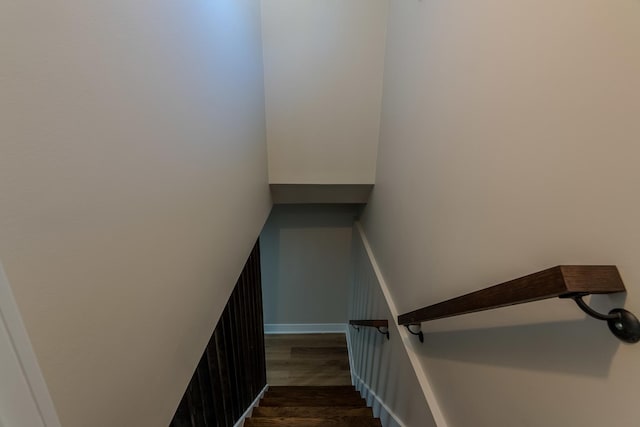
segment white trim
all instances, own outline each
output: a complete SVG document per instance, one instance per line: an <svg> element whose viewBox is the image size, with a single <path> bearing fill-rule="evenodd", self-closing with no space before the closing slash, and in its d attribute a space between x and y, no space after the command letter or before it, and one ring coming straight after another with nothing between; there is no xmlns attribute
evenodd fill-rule
<svg viewBox="0 0 640 427"><path fill-rule="evenodd" d="M298 334L321 333L346 333L347 328L347 324L341 323L328 323L324 324L264 324L264 330L265 334Z"/></svg>
<svg viewBox="0 0 640 427"><path fill-rule="evenodd" d="M254 408L258 406L260 401L269 387L268 383L258 395L244 413L241 417L234 425L234 427L243 427L245 422L246 418L250 418L251 415Z"/></svg>
<svg viewBox="0 0 640 427"><path fill-rule="evenodd" d="M353 373L351 374L354 379L354 385L361 395L366 401L368 406L372 408L374 417L379 418L383 427L407 427L385 403L377 396L357 374Z"/></svg>
<svg viewBox="0 0 640 427"><path fill-rule="evenodd" d="M33 349L15 299L1 263L0 264L0 319L5 325L13 346L24 377L40 417L46 427L61 427L60 422Z"/></svg>
<svg viewBox="0 0 640 427"><path fill-rule="evenodd" d="M404 347L415 373L437 427L448 427L448 425L436 397L427 374L418 356L413 349L410 341L411 337L404 327L400 327L396 322L392 322L400 336ZM373 253L372 249L360 221L355 221L355 227L362 242L383 294L392 316L392 318L397 319L399 313L392 297L388 286Z"/></svg>
<svg viewBox="0 0 640 427"><path fill-rule="evenodd" d="M355 368L355 363L353 357L351 338L351 335L349 330L345 330L345 335L347 343L347 347L351 379L352 385L356 386L356 378L354 370Z"/></svg>
<svg viewBox="0 0 640 427"><path fill-rule="evenodd" d="M367 401L367 405L372 408L375 417L380 418L383 427L407 427L396 415L368 386L354 371L354 366L352 344L349 331L346 331L346 336L350 367L350 371L352 380L352 384L360 393L363 398Z"/></svg>

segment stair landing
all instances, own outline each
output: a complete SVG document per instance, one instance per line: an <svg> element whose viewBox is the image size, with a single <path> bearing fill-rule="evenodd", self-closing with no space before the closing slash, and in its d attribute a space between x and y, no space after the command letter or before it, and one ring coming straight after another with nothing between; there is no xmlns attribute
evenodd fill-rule
<svg viewBox="0 0 640 427"><path fill-rule="evenodd" d="M351 379L347 346L345 334L266 334L265 339L267 374L267 383L272 386L338 386L351 385Z"/></svg>

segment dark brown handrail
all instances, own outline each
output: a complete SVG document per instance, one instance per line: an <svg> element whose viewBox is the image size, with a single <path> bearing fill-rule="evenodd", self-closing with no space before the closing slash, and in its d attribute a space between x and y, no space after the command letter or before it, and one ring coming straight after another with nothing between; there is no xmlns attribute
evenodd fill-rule
<svg viewBox="0 0 640 427"><path fill-rule="evenodd" d="M359 326L376 328L380 333L384 335L389 339L388 319L377 319L375 320L350 320L349 324L357 329Z"/></svg>
<svg viewBox="0 0 640 427"><path fill-rule="evenodd" d="M350 320L349 323L351 325L358 326L373 327L377 328L379 327L383 327L388 328L388 320L386 319L381 319L377 320Z"/></svg>
<svg viewBox="0 0 640 427"><path fill-rule="evenodd" d="M586 295L625 292L626 290L616 266L558 266L532 274L410 312L398 316L398 324L407 326L438 319L557 297L575 299L584 311L584 302L580 299ZM640 323L631 313L621 309L614 309L607 315L602 315L600 320L607 320L613 333L624 341L635 342L640 341Z"/></svg>

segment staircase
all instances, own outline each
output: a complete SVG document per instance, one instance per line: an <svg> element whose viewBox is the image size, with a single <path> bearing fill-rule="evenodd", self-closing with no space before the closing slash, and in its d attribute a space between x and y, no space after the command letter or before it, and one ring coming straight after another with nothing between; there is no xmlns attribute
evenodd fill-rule
<svg viewBox="0 0 640 427"><path fill-rule="evenodd" d="M365 401L353 386L275 386L269 388L258 407L254 408L252 416L245 421L244 427L273 427L277 426L300 427L382 427L380 419L374 418L371 408L367 407Z"/></svg>

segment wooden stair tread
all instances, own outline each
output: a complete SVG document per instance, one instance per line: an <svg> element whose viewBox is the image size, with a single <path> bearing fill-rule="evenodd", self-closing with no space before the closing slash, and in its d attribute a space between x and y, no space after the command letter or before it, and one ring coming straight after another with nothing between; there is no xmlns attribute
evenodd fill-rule
<svg viewBox="0 0 640 427"><path fill-rule="evenodd" d="M368 407L330 407L324 406L306 407L302 406L292 407L264 407L260 406L253 409L252 417L286 417L309 418L319 418L323 417L327 418L340 417L373 417L372 409Z"/></svg>
<svg viewBox="0 0 640 427"><path fill-rule="evenodd" d="M271 398L277 398L282 399L286 398L299 399L301 398L310 399L338 398L343 399L361 399L360 393L354 390L348 392L344 391L339 392L327 391L311 391L307 392L291 391L272 391L270 390L265 393L264 397Z"/></svg>
<svg viewBox="0 0 640 427"><path fill-rule="evenodd" d="M350 397L339 396L330 398L326 397L319 399L316 397L306 397L302 396L298 397L270 397L266 396L260 401L260 406L288 406L286 407L296 406L366 406L366 403L364 399L357 397Z"/></svg>
<svg viewBox="0 0 640 427"><path fill-rule="evenodd" d="M267 392L273 392L292 391L301 392L305 393L311 391L330 391L339 392L356 391L355 387L351 385L337 385L333 386L328 386L270 386Z"/></svg>
<svg viewBox="0 0 640 427"><path fill-rule="evenodd" d="M380 420L369 417L351 417L329 418L310 418L288 417L252 417L245 421L245 427L281 427L285 426L292 427L382 427Z"/></svg>
<svg viewBox="0 0 640 427"><path fill-rule="evenodd" d="M366 406L366 402L360 395L353 386L280 386L269 388L260 402L258 407L254 408L252 416L245 421L245 427L274 427L278 426L291 427L382 427L380 419L374 418L372 409Z"/></svg>
<svg viewBox="0 0 640 427"><path fill-rule="evenodd" d="M280 398L307 399L333 398L360 399L361 397L359 392L352 386L277 386L275 387L270 387L264 397L267 398Z"/></svg>

